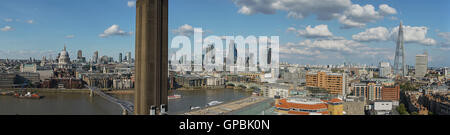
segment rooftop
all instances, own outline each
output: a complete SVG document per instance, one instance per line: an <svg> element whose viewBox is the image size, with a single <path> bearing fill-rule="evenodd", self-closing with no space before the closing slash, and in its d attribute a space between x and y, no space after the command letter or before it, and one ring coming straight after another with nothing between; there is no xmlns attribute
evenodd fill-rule
<svg viewBox="0 0 450 135"><path fill-rule="evenodd" d="M327 101L330 103L341 103L342 101L342 100L338 98L335 98Z"/></svg>
<svg viewBox="0 0 450 135"><path fill-rule="evenodd" d="M325 115L329 115L329 113L330 112L326 111L315 113L305 112L293 111L289 111L288 114L299 115L311 115L318 114Z"/></svg>
<svg viewBox="0 0 450 135"><path fill-rule="evenodd" d="M303 98L292 98L290 99L281 99L277 105L276 103L276 107L283 108L295 108L308 110L312 110L327 109L327 105L326 103L322 101L317 99L318 100L302 100Z"/></svg>

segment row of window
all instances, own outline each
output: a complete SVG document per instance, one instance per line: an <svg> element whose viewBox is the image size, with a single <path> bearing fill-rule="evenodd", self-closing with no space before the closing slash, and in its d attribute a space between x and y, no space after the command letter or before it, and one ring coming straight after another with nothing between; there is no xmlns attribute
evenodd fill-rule
<svg viewBox="0 0 450 135"><path fill-rule="evenodd" d="M355 91L354 95L357 96L362 96L369 97L369 100L377 99L381 99L381 88L379 87L375 87L375 90L374 87L355 87L354 91ZM374 96L375 94L375 98Z"/></svg>

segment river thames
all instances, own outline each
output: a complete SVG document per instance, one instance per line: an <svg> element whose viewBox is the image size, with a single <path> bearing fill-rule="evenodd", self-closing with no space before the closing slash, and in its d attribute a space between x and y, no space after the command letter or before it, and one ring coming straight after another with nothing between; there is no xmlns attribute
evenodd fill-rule
<svg viewBox="0 0 450 135"><path fill-rule="evenodd" d="M91 97L87 94L59 93L40 93L44 98L39 100L29 99L19 99L9 96L0 96L0 115L121 115L122 111L118 105L110 102L98 96ZM190 107L203 107L212 101L229 102L251 96L251 92L246 92L242 90L224 89L218 89L214 90L202 90L180 91L173 91L169 92L170 95L177 94L183 97L180 99L169 100L169 115L181 114L190 110ZM119 99L133 102L134 94L121 94L119 95L112 95Z"/></svg>

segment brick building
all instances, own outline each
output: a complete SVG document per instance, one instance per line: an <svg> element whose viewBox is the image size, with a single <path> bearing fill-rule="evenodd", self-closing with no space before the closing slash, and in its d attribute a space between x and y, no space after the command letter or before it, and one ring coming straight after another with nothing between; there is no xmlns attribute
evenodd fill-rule
<svg viewBox="0 0 450 135"><path fill-rule="evenodd" d="M322 72L319 72L315 73L308 73L306 76L306 86L309 87L317 87L325 89L329 92L328 93L336 95L345 95L345 87L346 79L344 74L330 73Z"/></svg>
<svg viewBox="0 0 450 135"><path fill-rule="evenodd" d="M383 87L382 90L382 100L384 100L399 101L400 99L400 86L396 85L395 87Z"/></svg>
<svg viewBox="0 0 450 135"><path fill-rule="evenodd" d="M381 84L376 82L366 82L364 83L356 83L352 84L352 87L353 95L359 97L364 97L369 101L382 100L382 88L383 88Z"/></svg>
<svg viewBox="0 0 450 135"><path fill-rule="evenodd" d="M42 82L42 88L57 88L74 89L80 89L84 87L83 84L82 80L71 78L53 78L51 79L47 79Z"/></svg>

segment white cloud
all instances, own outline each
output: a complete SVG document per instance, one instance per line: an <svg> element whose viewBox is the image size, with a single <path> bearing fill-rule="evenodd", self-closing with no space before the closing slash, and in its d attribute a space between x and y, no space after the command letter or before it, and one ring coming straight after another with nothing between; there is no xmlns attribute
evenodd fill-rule
<svg viewBox="0 0 450 135"><path fill-rule="evenodd" d="M31 24L35 23L35 21L31 19L30 20L22 21L20 20L22 19L15 19L15 20L11 18L7 18L3 20L6 22L15 22L13 21L18 22L23 22Z"/></svg>
<svg viewBox="0 0 450 135"><path fill-rule="evenodd" d="M364 46L358 42L352 41L354 40L336 39L322 39L320 40L314 40L316 41L306 40L304 41L299 43L300 46L303 46L311 48L316 48L324 50L335 51L341 51L349 53L352 53L356 47L359 47Z"/></svg>
<svg viewBox="0 0 450 135"><path fill-rule="evenodd" d="M75 38L75 35L67 35L66 38L69 39Z"/></svg>
<svg viewBox="0 0 450 135"><path fill-rule="evenodd" d="M440 43L441 47L449 47L450 49L450 32L442 32L438 33L438 36L444 39L444 41Z"/></svg>
<svg viewBox="0 0 450 135"><path fill-rule="evenodd" d="M312 25L307 26L304 30L299 30L297 31L297 35L300 36L310 38L327 37L332 37L333 35L329 30L327 25L321 24L323 25L318 25L314 27L310 26ZM292 27L287 29L289 30L287 31L291 31L295 29L296 28L292 29Z"/></svg>
<svg viewBox="0 0 450 135"><path fill-rule="evenodd" d="M327 20L338 19L340 23L344 25L342 28L346 28L363 27L368 23L374 22L377 20L384 18L384 16L396 14L397 12L395 9L385 4L380 4L378 12L373 5L366 5L362 6L357 4L352 4L351 0L232 0L237 7L239 7L239 13L247 15L251 15L259 13L266 14L274 14L278 11L283 11L287 12L287 16L290 18L302 19L312 15L316 15L318 20Z"/></svg>
<svg viewBox="0 0 450 135"><path fill-rule="evenodd" d="M10 18L7 18L3 20L6 22L12 22L14 20Z"/></svg>
<svg viewBox="0 0 450 135"><path fill-rule="evenodd" d="M242 14L251 15L249 14L254 14L254 12L252 12L252 11L249 7L245 6L241 7L241 8L238 12Z"/></svg>
<svg viewBox="0 0 450 135"><path fill-rule="evenodd" d="M275 1L273 0L232 0L235 4L239 6L240 8L238 12L242 14L249 15L255 14L258 13L268 14L272 14L276 13L276 9L275 8L271 6Z"/></svg>
<svg viewBox="0 0 450 135"><path fill-rule="evenodd" d="M290 54L301 55L306 55L310 56L312 55L316 55L320 54L320 51L318 50L312 50L308 48L303 48L293 47L296 45L292 45L295 43L287 43L286 45L282 46L280 46L280 50L278 50L282 53Z"/></svg>
<svg viewBox="0 0 450 135"><path fill-rule="evenodd" d="M342 14L338 21L344 25L342 28L364 27L365 25L366 27L366 23L374 22L379 19L383 18L383 16L377 11L375 9L373 5L369 5L361 6L357 4L353 4L347 11L345 11L343 15Z"/></svg>
<svg viewBox="0 0 450 135"><path fill-rule="evenodd" d="M358 34L352 36L353 40L360 41L384 41L388 40L389 34L390 34L387 28L383 27L375 27L377 28L372 28L368 29L365 31Z"/></svg>
<svg viewBox="0 0 450 135"><path fill-rule="evenodd" d="M450 32L440 32L439 34L438 32L438 36L444 38L446 40L450 41Z"/></svg>
<svg viewBox="0 0 450 135"><path fill-rule="evenodd" d="M175 34L187 36L190 36L194 34L194 27L190 25L186 24L185 24L181 26L177 29L172 30L173 33ZM202 32L204 32L203 30Z"/></svg>
<svg viewBox="0 0 450 135"><path fill-rule="evenodd" d="M181 35L189 36L194 34L194 28L190 25L187 24L180 26L178 29L172 30L173 33Z"/></svg>
<svg viewBox="0 0 450 135"><path fill-rule="evenodd" d="M337 60L349 59L357 59L365 61L370 60L377 61L377 62L381 59L386 59L395 52L391 50L386 48L382 48L372 47L353 40L348 40L343 37L331 37L327 39L306 40L296 43L289 42L286 44L280 46L280 55L283 59L287 59L299 61L309 61L309 63L315 63L323 61L334 62Z"/></svg>
<svg viewBox="0 0 450 135"><path fill-rule="evenodd" d="M355 49L359 49L365 47L367 47L366 46L358 42L352 40L348 40L340 38L332 38L328 39L324 39L310 40L309 39L302 41L298 43L292 43L290 42L283 46L281 47L285 47L285 51L283 52L289 52L296 51L292 48L301 48L305 51L308 50L312 51L316 50L323 51L341 52L350 53L354 53ZM307 53L300 53L303 54L309 54ZM288 50L291 49L290 51Z"/></svg>
<svg viewBox="0 0 450 135"><path fill-rule="evenodd" d="M136 5L136 1L128 1L127 4L128 7L134 7Z"/></svg>
<svg viewBox="0 0 450 135"><path fill-rule="evenodd" d="M339 18L339 22L344 25L340 28L352 28L357 27L359 28L364 27L367 25L364 23L362 23L354 21L350 19L349 20L347 16L342 16Z"/></svg>
<svg viewBox="0 0 450 135"><path fill-rule="evenodd" d="M397 41L398 33L398 26L393 28L388 33L388 29L384 27L379 27L366 29L366 31L357 34L352 36L354 40L367 42L372 41L386 41L391 40L395 42ZM403 26L404 32L404 39L405 43L417 43L423 45L437 45L436 40L427 37L428 28L424 26L417 27L415 26Z"/></svg>
<svg viewBox="0 0 450 135"><path fill-rule="evenodd" d="M232 0L236 6L237 5L240 8L238 12L242 14L250 15L258 13L269 14L275 14L277 10L286 11L288 12L288 17L300 19L307 17L311 15L317 15L319 20L329 20L333 18L332 14L339 13L343 12L347 7L351 5L351 1L349 0L290 0Z"/></svg>
<svg viewBox="0 0 450 135"><path fill-rule="evenodd" d="M290 27L285 31L290 32L296 32L297 30L297 29L293 27Z"/></svg>
<svg viewBox="0 0 450 135"><path fill-rule="evenodd" d="M427 38L426 35L427 37L428 28L424 26L403 26L404 32L404 41L407 43L416 43L424 45L435 45L437 44L435 40L431 38ZM396 41L398 36L398 31L399 27L398 26L394 28L393 28L390 35L393 41Z"/></svg>
<svg viewBox="0 0 450 135"><path fill-rule="evenodd" d="M374 6L369 4L367 5L362 6L357 4L353 4L350 8L343 13L339 18L339 22L343 24L345 26L341 27L344 28L365 27L367 23L372 23L377 21L378 20L383 18L388 15L392 15L397 14L397 10L391 7L386 4L382 4L379 6L379 10L377 11Z"/></svg>
<svg viewBox="0 0 450 135"><path fill-rule="evenodd" d="M33 24L35 22L32 20L27 20L26 23Z"/></svg>
<svg viewBox="0 0 450 135"><path fill-rule="evenodd" d="M0 29L0 30L4 32L11 31L15 30L10 26L6 26Z"/></svg>
<svg viewBox="0 0 450 135"><path fill-rule="evenodd" d="M378 7L380 8L380 13L388 15L397 14L397 13L396 9L395 9L391 7L386 4L382 4Z"/></svg>
<svg viewBox="0 0 450 135"><path fill-rule="evenodd" d="M131 35L134 33L132 32L126 32L120 29L119 25L113 24L115 25L113 25L105 30L103 33L99 35L100 37L105 38L111 36L124 36Z"/></svg>

